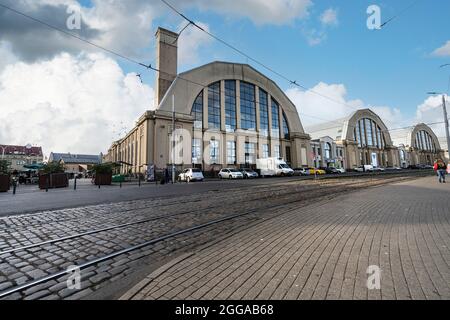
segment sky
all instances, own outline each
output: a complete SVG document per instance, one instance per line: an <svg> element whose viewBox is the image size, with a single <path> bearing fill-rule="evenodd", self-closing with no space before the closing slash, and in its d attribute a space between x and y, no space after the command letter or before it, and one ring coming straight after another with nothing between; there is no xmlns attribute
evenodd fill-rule
<svg viewBox="0 0 450 320"><path fill-rule="evenodd" d="M450 89L450 67L438 68L450 62L450 2L438 0L355 0L351 1L313 0L245 0L235 1L213 0L167 0L199 25L281 74L283 78L235 52L192 26L187 27L179 39L179 72L217 60L250 64L275 81L296 105L304 127L341 118L360 108L370 108L379 114L390 129L421 123L442 122L441 97L426 95L431 91L448 93ZM108 53L1 7L2 4L75 34L137 62L155 65L155 33L158 26L179 32L187 23L159 0L0 0L0 143L25 145L29 143L43 147L44 153L63 152L96 154L106 152L111 143L125 134L145 111L153 109L155 73L127 60ZM391 19L381 30L369 30L367 8L376 4L380 9L382 23ZM67 30L67 21L80 12L81 29ZM431 126L438 136L444 136L444 124ZM285 78L298 82L303 88L292 85ZM141 74L142 81L135 74Z"/></svg>

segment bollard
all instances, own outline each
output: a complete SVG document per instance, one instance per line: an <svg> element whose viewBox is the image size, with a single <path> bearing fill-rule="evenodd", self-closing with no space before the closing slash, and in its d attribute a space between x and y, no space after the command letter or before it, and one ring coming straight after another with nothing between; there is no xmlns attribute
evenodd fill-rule
<svg viewBox="0 0 450 320"><path fill-rule="evenodd" d="M47 175L46 182L46 192L48 192L49 186L49 178Z"/></svg>
<svg viewBox="0 0 450 320"><path fill-rule="evenodd" d="M13 183L13 195L17 194L16 193L16 190L17 184L15 180Z"/></svg>
<svg viewBox="0 0 450 320"><path fill-rule="evenodd" d="M122 181L120 181L120 188L122 188Z"/></svg>
<svg viewBox="0 0 450 320"><path fill-rule="evenodd" d="M138 181L139 179L138 185L139 183L139 187L141 187L141 177L139 174L139 178Z"/></svg>
<svg viewBox="0 0 450 320"><path fill-rule="evenodd" d="M101 187L99 182L98 187L99 190Z"/></svg>
<svg viewBox="0 0 450 320"><path fill-rule="evenodd" d="M74 183L74 190L78 189L77 188L77 179L75 176Z"/></svg>

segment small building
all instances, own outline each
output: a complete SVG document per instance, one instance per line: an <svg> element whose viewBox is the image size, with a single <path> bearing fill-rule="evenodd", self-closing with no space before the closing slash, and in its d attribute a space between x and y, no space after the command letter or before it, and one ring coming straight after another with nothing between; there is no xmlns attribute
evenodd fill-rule
<svg viewBox="0 0 450 320"><path fill-rule="evenodd" d="M29 145L25 146L9 145L0 145L0 159L5 160L9 162L11 171L16 171L20 172L25 171L29 170L23 167L26 165L35 165L43 162L44 158L43 157L42 147L37 147Z"/></svg>
<svg viewBox="0 0 450 320"><path fill-rule="evenodd" d="M75 175L76 174L81 174L85 175L89 170L91 170L94 165L102 163L103 155L85 155L81 154L61 153L54 153L52 152L49 157L48 162L59 162L63 164L65 169L66 173Z"/></svg>
<svg viewBox="0 0 450 320"><path fill-rule="evenodd" d="M317 139L312 138L311 142L312 154L313 166L316 168L324 168L333 167L338 169L345 168L345 151L343 145L337 144L335 140L328 136L317 138Z"/></svg>
<svg viewBox="0 0 450 320"><path fill-rule="evenodd" d="M399 146L399 151L400 165L404 167L422 165L432 165L436 159L444 159L444 151L442 149L438 138L430 127L422 123L410 128L393 131L391 134L393 142Z"/></svg>

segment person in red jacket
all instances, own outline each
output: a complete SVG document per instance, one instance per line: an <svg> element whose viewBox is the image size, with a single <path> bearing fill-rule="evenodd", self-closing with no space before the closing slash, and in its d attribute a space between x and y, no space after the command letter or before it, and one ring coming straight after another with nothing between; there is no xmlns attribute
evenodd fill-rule
<svg viewBox="0 0 450 320"><path fill-rule="evenodd" d="M439 178L439 182L442 183L446 183L446 180L447 166L444 162L443 160L439 159L435 162L434 167L434 169L437 173Z"/></svg>

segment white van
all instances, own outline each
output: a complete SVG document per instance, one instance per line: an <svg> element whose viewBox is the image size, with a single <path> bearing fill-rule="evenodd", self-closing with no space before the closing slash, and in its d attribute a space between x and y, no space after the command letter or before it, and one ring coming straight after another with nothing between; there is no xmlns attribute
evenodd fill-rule
<svg viewBox="0 0 450 320"><path fill-rule="evenodd" d="M265 176L290 176L294 175L294 170L290 168L282 158L266 158L264 159L257 159L256 164L257 170L260 171L260 175L264 177Z"/></svg>

